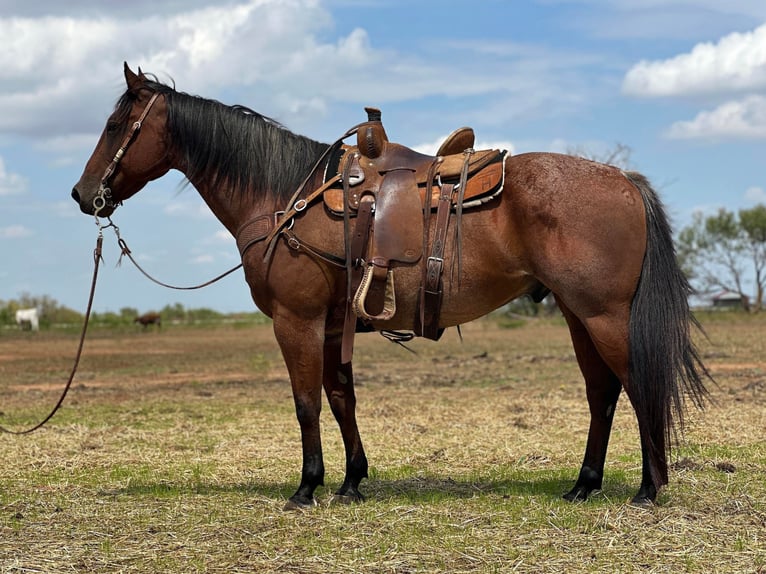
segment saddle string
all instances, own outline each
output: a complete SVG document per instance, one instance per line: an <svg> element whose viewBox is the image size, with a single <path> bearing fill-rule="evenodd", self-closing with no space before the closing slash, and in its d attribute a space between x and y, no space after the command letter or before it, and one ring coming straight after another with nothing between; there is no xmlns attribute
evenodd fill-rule
<svg viewBox="0 0 766 574"><path fill-rule="evenodd" d="M398 345L409 352L415 355L418 355L417 351L407 346L405 343L415 339L416 334L412 332L393 330L379 330L380 335L389 341Z"/></svg>
<svg viewBox="0 0 766 574"><path fill-rule="evenodd" d="M96 246L93 252L94 263L94 267L89 296L82 329L72 369L68 379L60 396L56 404L46 417L32 427L22 430L15 430L0 426L0 432L15 435L22 435L29 434L39 429L43 426L54 416L61 406L70 389L79 365L91 313L92 305L94 299L99 267L99 263L103 261L102 257L103 229L112 225L111 220L109 225L103 226L96 220L99 230Z"/></svg>

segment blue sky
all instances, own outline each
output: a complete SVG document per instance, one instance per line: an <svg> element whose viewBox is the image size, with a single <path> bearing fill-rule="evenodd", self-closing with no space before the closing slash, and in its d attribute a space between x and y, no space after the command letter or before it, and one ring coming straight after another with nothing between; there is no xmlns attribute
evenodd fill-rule
<svg viewBox="0 0 766 574"><path fill-rule="evenodd" d="M677 228L689 223L694 210L739 209L766 202L766 3L761 0L540 0L533 1L235 0L42 1L22 3L0 0L0 213L0 300L16 299L22 292L47 296L83 312L91 273L96 230L93 220L81 214L69 195L123 86L122 61L176 83L180 90L252 108L277 119L293 131L328 143L364 118L364 105L381 107L389 138L423 150L431 149L457 126L471 125L477 133L477 146L504 147L514 152L585 150L596 157L620 144L631 147L631 167L645 173L660 191ZM191 188L179 191L182 176L174 172L146 187L112 217L142 265L168 283L200 283L239 262L235 244ZM188 307L209 307L228 312L254 309L241 272L199 292L175 292L151 284L129 265L115 268L119 250L109 233L94 307L98 311L135 307L144 312L178 302Z"/></svg>

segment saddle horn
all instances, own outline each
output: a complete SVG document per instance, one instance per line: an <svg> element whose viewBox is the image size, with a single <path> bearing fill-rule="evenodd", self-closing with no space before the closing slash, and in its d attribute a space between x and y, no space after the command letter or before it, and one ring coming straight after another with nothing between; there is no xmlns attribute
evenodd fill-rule
<svg viewBox="0 0 766 574"><path fill-rule="evenodd" d="M386 142L389 141L381 120L382 116L381 110L373 107L364 107L368 117L367 122L361 125L358 131L357 138L357 143L360 153L367 158L374 159L380 156L383 152Z"/></svg>

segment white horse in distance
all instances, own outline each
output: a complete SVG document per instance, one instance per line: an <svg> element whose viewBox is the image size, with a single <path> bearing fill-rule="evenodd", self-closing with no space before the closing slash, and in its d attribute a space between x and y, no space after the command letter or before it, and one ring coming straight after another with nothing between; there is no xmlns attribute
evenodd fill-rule
<svg viewBox="0 0 766 574"><path fill-rule="evenodd" d="M37 308L30 308L28 309L20 309L16 311L15 318L17 325L23 329L27 329L35 331L39 331L39 316Z"/></svg>

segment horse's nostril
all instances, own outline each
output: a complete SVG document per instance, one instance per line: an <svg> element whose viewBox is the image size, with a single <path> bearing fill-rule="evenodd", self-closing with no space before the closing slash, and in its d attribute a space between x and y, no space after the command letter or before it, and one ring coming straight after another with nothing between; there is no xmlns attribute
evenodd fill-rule
<svg viewBox="0 0 766 574"><path fill-rule="evenodd" d="M72 199L79 203L80 201L80 197L78 192L75 187L74 189L73 187L71 195Z"/></svg>

